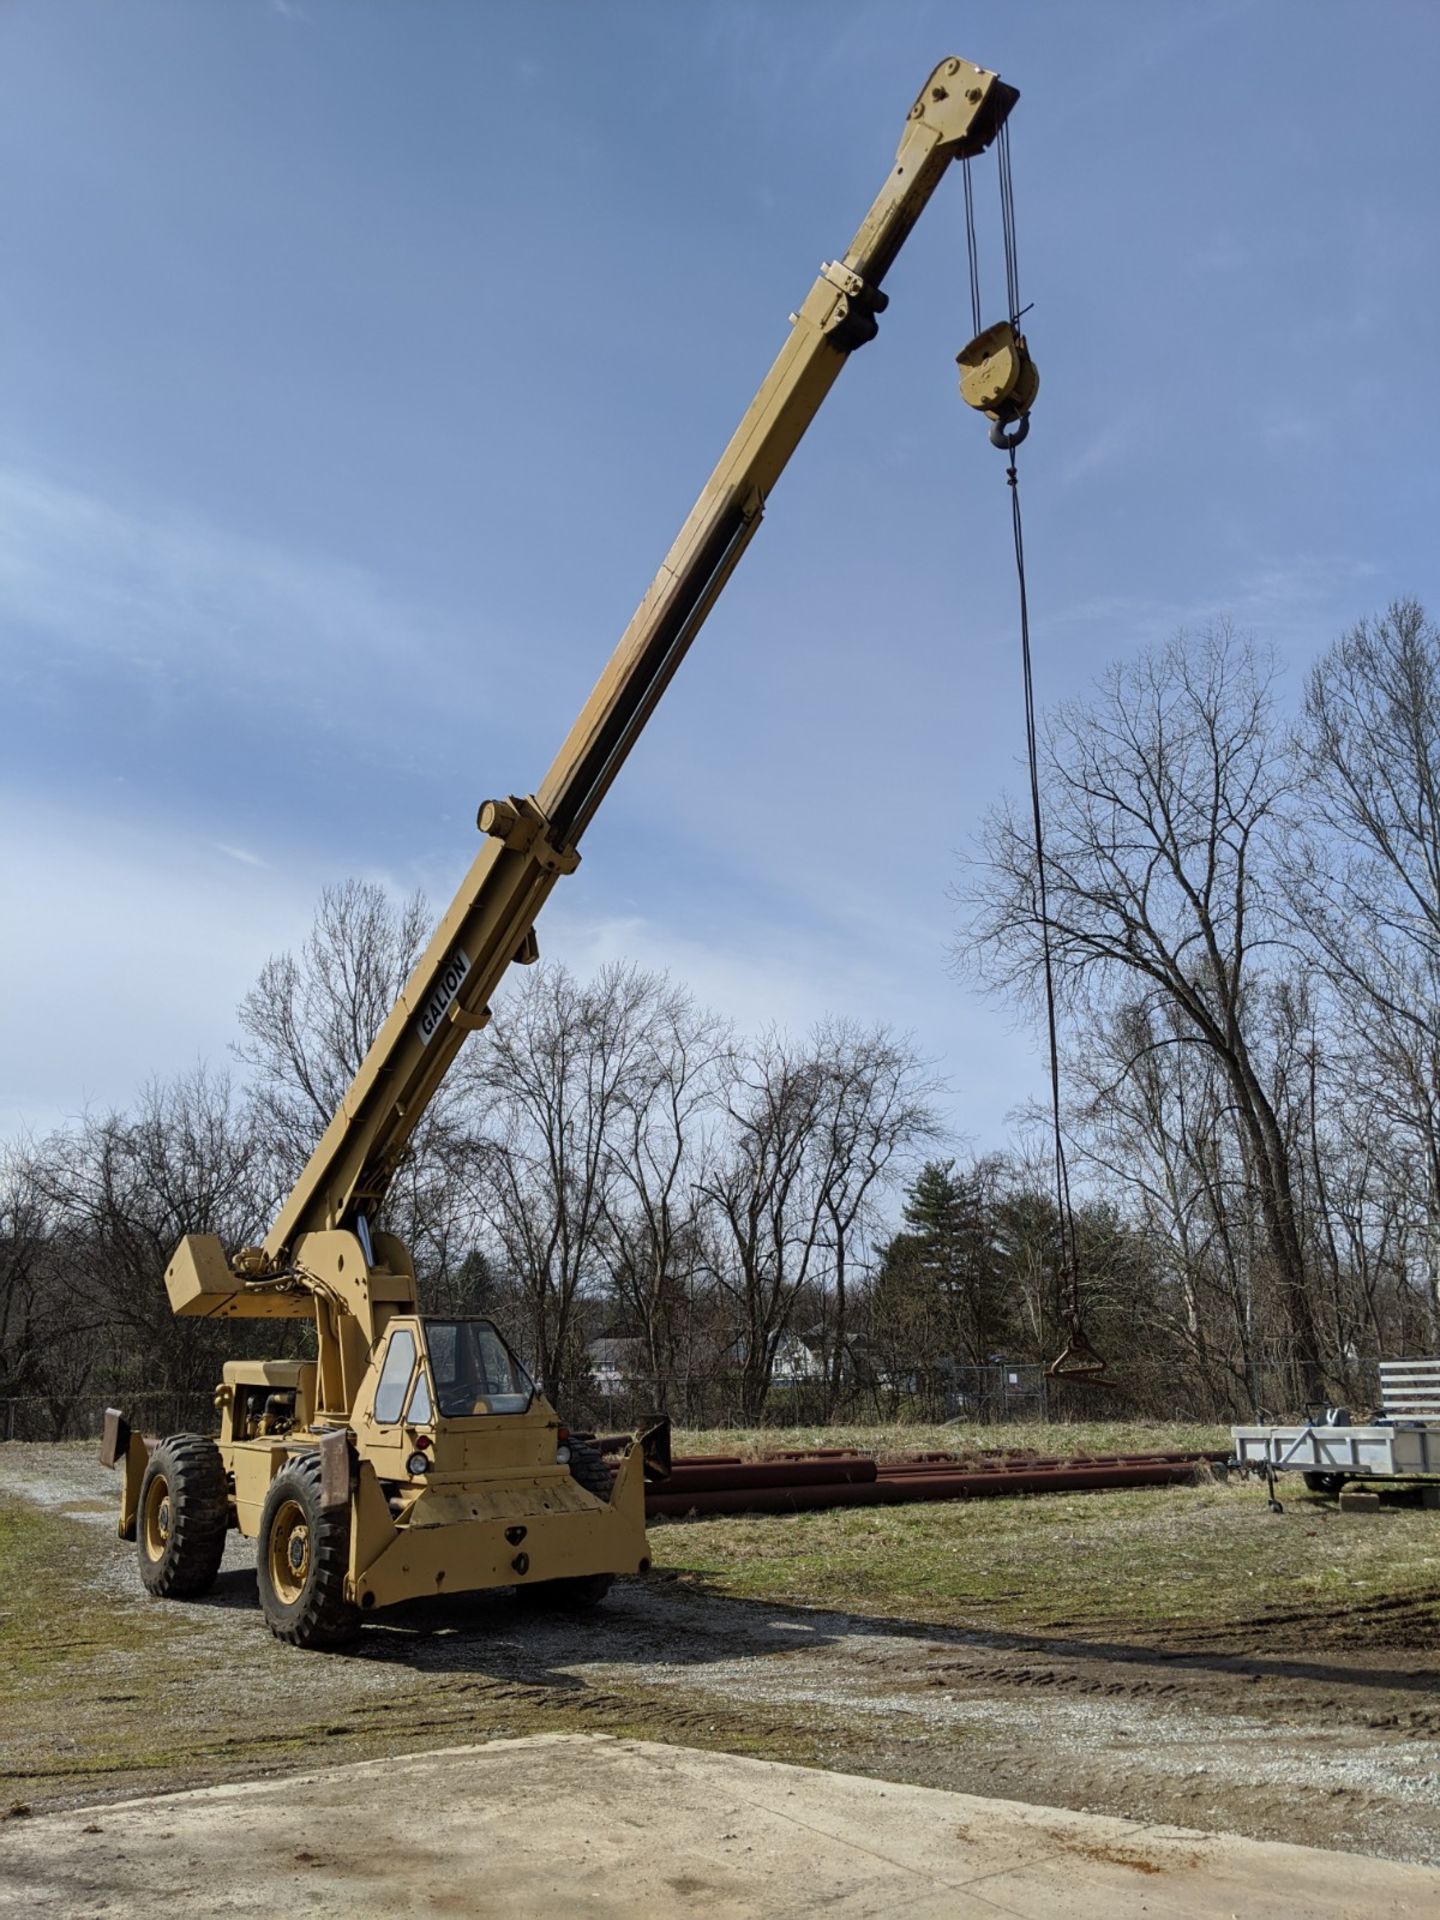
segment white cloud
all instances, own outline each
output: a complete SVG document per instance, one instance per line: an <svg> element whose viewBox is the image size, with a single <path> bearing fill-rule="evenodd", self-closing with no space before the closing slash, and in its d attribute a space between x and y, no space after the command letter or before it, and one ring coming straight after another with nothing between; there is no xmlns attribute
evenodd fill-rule
<svg viewBox="0 0 1440 1920"><path fill-rule="evenodd" d="M308 929L321 885L338 871L277 869L196 835L137 830L115 821L59 815L0 793L7 830L0 843L0 921L23 934L0 943L0 1002L7 1010L0 1062L0 1139L23 1129L43 1132L88 1108L125 1107L148 1077L173 1075L203 1058L222 1065L235 1032L235 1008L269 954L298 946ZM1003 1009L989 1009L964 993L946 974L940 938L917 944L908 932L875 928L870 939L836 939L834 927L785 928L733 922L724 934L672 928L638 914L590 912L560 895L539 926L542 953L584 975L611 961L630 961L670 975L749 1033L775 1024L799 1036L826 1013L907 1032L951 1085L944 1116L954 1135L998 1143L1010 1108L1041 1080L1029 1039L1013 1029ZM414 890L414 874L366 873L400 897ZM432 876L432 906L447 903Z"/></svg>
<svg viewBox="0 0 1440 1920"><path fill-rule="evenodd" d="M125 1106L145 1079L183 1071L199 1057L223 1062L234 1031L234 1009L270 953L295 943L309 923L314 898L308 881L237 863L200 838L138 831L92 817L62 816L7 794L0 803L7 829L0 841L0 919L8 933L0 945L0 1004L6 1009L0 1054L0 1138L23 1127L42 1132L89 1107Z"/></svg>
<svg viewBox="0 0 1440 1920"><path fill-rule="evenodd" d="M397 603L379 578L359 566L233 534L169 507L119 507L99 494L13 466L0 468L0 616L8 630L6 671L36 684L101 661L134 678L152 704L181 702L204 686L204 707L250 706L374 740L387 739L391 695L402 695L408 710L444 710L451 666L473 675L478 641L473 634L460 635L431 610ZM504 649L489 648L485 681L497 704L503 699Z"/></svg>
<svg viewBox="0 0 1440 1920"><path fill-rule="evenodd" d="M1077 626L1109 629L1104 647L1097 650L1097 659L1113 657L1125 647L1150 644L1228 618L1237 628L1302 659L1332 639L1358 592L1369 593L1379 571L1373 562L1355 555L1294 552L1286 555L1262 556L1232 578L1215 596L1174 597L1114 594L1073 601L1047 615L1047 625L1057 629Z"/></svg>
<svg viewBox="0 0 1440 1920"><path fill-rule="evenodd" d="M1060 486L1068 487L1099 472L1115 467L1133 452L1142 423L1137 412L1133 409L1110 419L1092 434L1088 440L1062 463L1059 474Z"/></svg>

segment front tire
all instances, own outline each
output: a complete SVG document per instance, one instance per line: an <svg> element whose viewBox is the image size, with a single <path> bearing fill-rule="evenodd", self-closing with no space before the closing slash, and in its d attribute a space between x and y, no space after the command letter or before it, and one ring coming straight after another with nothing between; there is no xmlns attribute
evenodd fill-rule
<svg viewBox="0 0 1440 1920"><path fill-rule="evenodd" d="M136 1535L140 1577L147 1591L160 1598L193 1598L211 1589L222 1559L229 1520L228 1488L221 1456L214 1442L200 1435L180 1433L157 1444L146 1467L139 1494Z"/></svg>
<svg viewBox="0 0 1440 1920"><path fill-rule="evenodd" d="M303 1649L335 1649L351 1643L360 1632L360 1610L345 1598L344 1587L348 1567L350 1517L348 1507L328 1511L321 1506L319 1456L317 1452L294 1458L272 1481L262 1510L257 1547L257 1582L262 1612L272 1633L280 1640Z"/></svg>

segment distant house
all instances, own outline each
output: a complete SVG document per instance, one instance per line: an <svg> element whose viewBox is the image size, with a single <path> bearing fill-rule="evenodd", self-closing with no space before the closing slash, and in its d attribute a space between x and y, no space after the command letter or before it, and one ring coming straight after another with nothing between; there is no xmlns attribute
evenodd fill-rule
<svg viewBox="0 0 1440 1920"><path fill-rule="evenodd" d="M826 1361L823 1343L819 1335L787 1333L777 1343L772 1374L772 1385L781 1388L794 1388L825 1379Z"/></svg>
<svg viewBox="0 0 1440 1920"><path fill-rule="evenodd" d="M593 1340L586 1346L590 1369L596 1391L605 1394L617 1394L645 1379L646 1370L644 1341L633 1337L607 1337Z"/></svg>

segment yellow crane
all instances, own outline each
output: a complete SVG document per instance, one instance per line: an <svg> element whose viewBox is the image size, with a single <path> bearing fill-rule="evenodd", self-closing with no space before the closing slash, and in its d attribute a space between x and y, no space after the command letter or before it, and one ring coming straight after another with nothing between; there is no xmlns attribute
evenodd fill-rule
<svg viewBox="0 0 1440 1920"><path fill-rule="evenodd" d="M315 1360L227 1363L219 1390L220 1438L175 1434L151 1448L112 1409L101 1458L123 1468L120 1533L137 1541L141 1579L153 1594L184 1598L213 1583L229 1528L256 1540L260 1604L273 1633L299 1646L335 1646L351 1638L368 1611L420 1596L514 1585L548 1602L586 1606L602 1597L614 1575L647 1569L643 1475L665 1469L667 1430L636 1436L615 1473L567 1429L490 1322L421 1315L409 1250L380 1226L385 1197L416 1126L467 1037L490 1022L490 1003L508 967L537 959L536 918L557 881L578 867L580 839L756 529L771 490L851 353L876 336L886 273L951 162L981 154L995 141L1019 95L994 73L953 57L938 64L911 107L894 165L844 256L823 265L781 349L544 778L533 793L486 800L477 813L484 844L261 1246L228 1251L213 1235L186 1235L164 1276L174 1313L215 1319L314 1318ZM1036 393L1036 376L1014 317L982 332L961 357L963 396L1017 438Z"/></svg>

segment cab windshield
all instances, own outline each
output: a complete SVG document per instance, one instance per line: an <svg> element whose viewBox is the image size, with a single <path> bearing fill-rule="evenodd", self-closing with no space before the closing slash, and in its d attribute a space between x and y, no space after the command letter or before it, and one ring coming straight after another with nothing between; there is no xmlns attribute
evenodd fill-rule
<svg viewBox="0 0 1440 1920"><path fill-rule="evenodd" d="M528 1409L534 1392L533 1384L491 1323L478 1320L425 1320L425 1335L439 1416L449 1418L522 1413Z"/></svg>

